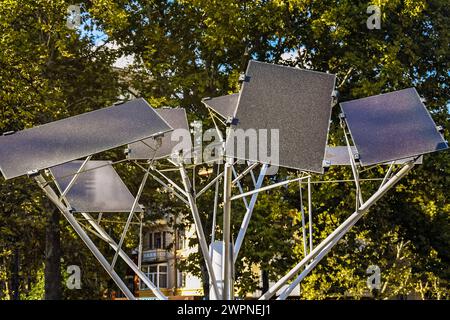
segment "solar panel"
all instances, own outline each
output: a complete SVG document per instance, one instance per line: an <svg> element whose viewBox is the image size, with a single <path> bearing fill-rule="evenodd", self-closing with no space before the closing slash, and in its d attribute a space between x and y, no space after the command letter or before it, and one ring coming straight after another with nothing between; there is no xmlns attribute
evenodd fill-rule
<svg viewBox="0 0 450 320"><path fill-rule="evenodd" d="M66 196L74 212L129 212L135 199L112 166L110 161L89 161L69 191ZM84 161L74 161L50 168L50 170L55 179L59 189L62 193L77 171L81 166ZM134 212L143 212L142 208L138 205Z"/></svg>
<svg viewBox="0 0 450 320"><path fill-rule="evenodd" d="M273 140L267 140L267 148L263 139L258 139L257 143L246 141L245 156L236 149L241 146L233 134L228 137L226 155L233 158L269 163L273 165L315 172L323 172L323 162L330 120L332 103L332 97L335 81L335 75L254 61L250 61L246 74L246 79L243 84L238 101L238 107L235 113L236 129L241 129L247 132L253 129L260 133L265 133L260 129L278 129L279 144L274 147L270 144ZM278 159L270 159L275 152L277 146L279 153ZM257 153L249 151L256 147ZM268 131L269 136L276 138L276 134L271 136Z"/></svg>
<svg viewBox="0 0 450 320"><path fill-rule="evenodd" d="M87 156L173 130L150 106L144 99L138 99L123 104L97 110L14 133L10 135L0 137L0 169L6 179L12 178L26 174L33 170L40 170Z"/></svg>
<svg viewBox="0 0 450 320"><path fill-rule="evenodd" d="M334 146L336 147L327 146L325 154L325 161L331 166L349 166L351 165L347 146ZM409 161L414 160L414 157L413 157L403 159L394 161L394 164L402 164ZM415 161L416 164L422 164L423 160L422 156ZM352 155L358 154L356 148L352 145ZM387 162L386 165L391 163Z"/></svg>
<svg viewBox="0 0 450 320"><path fill-rule="evenodd" d="M444 149L448 147L442 136L438 131L435 124L414 87L393 92L346 102L340 104L349 130L359 155L360 162L364 166L396 160L420 155Z"/></svg>
<svg viewBox="0 0 450 320"><path fill-rule="evenodd" d="M236 109L239 96L237 92L236 94L221 96L213 98L208 98L203 100L203 103L209 108L224 118L227 119L233 116Z"/></svg>
<svg viewBox="0 0 450 320"><path fill-rule="evenodd" d="M185 157L189 157L192 146L192 142L187 119L185 109L181 108L162 108L155 110L175 131L164 136L159 147L156 139L152 138L147 139L133 143L128 146L128 153L127 157L130 159L157 159L166 157L181 151ZM173 137L175 141L171 141ZM180 141L183 144L179 144Z"/></svg>

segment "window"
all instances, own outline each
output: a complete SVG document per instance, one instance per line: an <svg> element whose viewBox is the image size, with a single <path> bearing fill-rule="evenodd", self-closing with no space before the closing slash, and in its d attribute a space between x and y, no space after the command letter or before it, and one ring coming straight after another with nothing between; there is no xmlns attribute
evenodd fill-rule
<svg viewBox="0 0 450 320"><path fill-rule="evenodd" d="M168 268L167 264L160 264L156 265L142 266L142 270L152 283L156 285L159 288L167 288L168 286ZM147 290L148 288L143 281L140 281L140 286L141 290Z"/></svg>
<svg viewBox="0 0 450 320"><path fill-rule="evenodd" d="M179 288L183 288L186 287L186 274L184 272L177 270L177 285Z"/></svg>
<svg viewBox="0 0 450 320"><path fill-rule="evenodd" d="M148 248L152 249L153 247L153 233L148 233Z"/></svg>
<svg viewBox="0 0 450 320"><path fill-rule="evenodd" d="M168 284L167 283L167 265L159 265L158 268L159 268L158 273L158 287L163 288L167 288Z"/></svg>
<svg viewBox="0 0 450 320"><path fill-rule="evenodd" d="M179 231L178 233L177 250L179 250L187 248L187 241L185 236L185 232L183 231Z"/></svg>
<svg viewBox="0 0 450 320"><path fill-rule="evenodd" d="M168 245L167 240L167 232L151 232L149 233L148 234L148 249L166 249Z"/></svg>
<svg viewBox="0 0 450 320"><path fill-rule="evenodd" d="M162 247L162 239L161 234L160 232L156 232L155 234L154 232L154 248L152 249L161 249Z"/></svg>

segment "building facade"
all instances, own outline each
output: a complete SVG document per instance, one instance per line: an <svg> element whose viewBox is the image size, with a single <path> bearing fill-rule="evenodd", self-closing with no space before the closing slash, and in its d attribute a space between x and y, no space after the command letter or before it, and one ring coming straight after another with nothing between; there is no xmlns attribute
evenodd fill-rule
<svg viewBox="0 0 450 320"><path fill-rule="evenodd" d="M201 279L186 272L180 270L179 265L181 261L196 250L196 247L188 247L189 238L194 236L195 229L191 228L186 231L173 230L163 218L156 223L154 227L144 230L142 240L141 269L156 286L170 299L203 299L203 289ZM135 286L136 294L140 299L150 299L154 297L154 293L143 283L139 281Z"/></svg>

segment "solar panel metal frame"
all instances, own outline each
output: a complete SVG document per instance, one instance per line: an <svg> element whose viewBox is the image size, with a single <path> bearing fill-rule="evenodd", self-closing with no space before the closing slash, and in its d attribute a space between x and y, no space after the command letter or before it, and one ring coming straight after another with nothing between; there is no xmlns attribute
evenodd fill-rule
<svg viewBox="0 0 450 320"><path fill-rule="evenodd" d="M151 107L144 99L137 99L125 103L97 110L45 124L4 136L0 136L0 169L6 180L23 175L35 170L41 170L104 151L108 150L150 137L166 133L172 129Z"/></svg>
<svg viewBox="0 0 450 320"><path fill-rule="evenodd" d="M130 212L135 199L127 187L112 166L112 161L92 161L88 161L84 169L78 176L76 181L66 195L66 197L74 213L94 213L98 212L111 213L117 213ZM81 166L84 161L73 161L56 166L48 169L54 178L57 187L61 193L63 192L77 171ZM141 207L137 206L134 212L144 212Z"/></svg>
<svg viewBox="0 0 450 320"><path fill-rule="evenodd" d="M335 75L321 72L253 61L250 61L247 68L246 76L241 89L234 117L238 123L236 128L245 130L249 128L260 129L269 129L276 128L280 130L279 162L270 165L320 173L324 172L323 163L328 137L335 81ZM230 144L230 135L227 139L226 156L246 160L264 162L259 159L248 155L243 158L236 154L236 150ZM291 112L290 107L295 108L296 113ZM300 127L301 134L296 133Z"/></svg>
<svg viewBox="0 0 450 320"><path fill-rule="evenodd" d="M128 145L128 149L127 158L131 160L137 160L160 159L171 156L174 148L178 143L178 141L171 141L171 134L166 134L162 139L159 148L158 145L157 139L151 138L136 142ZM185 108L159 108L154 110L175 130L178 129L182 129L186 130L187 137L189 146L181 151L184 159L191 157L192 142Z"/></svg>
<svg viewBox="0 0 450 320"><path fill-rule="evenodd" d="M330 166L350 166L351 164L347 146L326 146L325 161ZM417 157L409 157L411 158L402 159L394 161L394 164L403 164L413 160ZM415 164L423 164L423 156L420 156L415 162ZM356 147L352 146L352 154L355 155L358 153ZM388 165L392 162L387 162L386 163L382 163L379 165Z"/></svg>
<svg viewBox="0 0 450 320"><path fill-rule="evenodd" d="M237 103L239 98L239 93L235 93L233 94L203 99L202 102L210 109L214 112L222 117L222 118L227 119L234 116L237 107Z"/></svg>
<svg viewBox="0 0 450 320"><path fill-rule="evenodd" d="M340 104L349 131L358 152L360 164L366 166L418 156L448 148L447 144L437 129L436 125L417 92L415 88L406 89L341 103Z"/></svg>

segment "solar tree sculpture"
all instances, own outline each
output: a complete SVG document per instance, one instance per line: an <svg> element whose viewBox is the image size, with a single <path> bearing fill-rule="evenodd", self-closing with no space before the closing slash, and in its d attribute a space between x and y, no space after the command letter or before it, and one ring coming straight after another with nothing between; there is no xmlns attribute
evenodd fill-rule
<svg viewBox="0 0 450 320"><path fill-rule="evenodd" d="M214 159L224 161L223 170L202 189L197 192L187 173L186 164L193 156L192 143L185 111L179 108L154 110L142 99L103 109L0 137L0 168L6 179L27 175L35 179L47 196L59 209L127 298L134 300L134 296L114 270L119 255L159 299L167 299L121 248L134 214L143 210L137 203L149 176L166 187L181 201L189 207L195 224L198 241L211 282L210 299L234 299L234 265L238 257L259 193L294 182L306 182L308 191L309 241L306 236L303 202L301 208L305 257L259 298L269 299L276 295L281 299L287 298L291 292L377 200L389 190L417 164L421 163L423 154L446 149L447 145L414 88L341 103L340 122L345 134L346 146L327 146L327 141L332 108L336 103L335 76L325 73L251 61L242 82L241 93L204 100L221 141L218 145L220 151ZM313 246L312 233L311 173L323 174L326 167L336 165L351 166L356 190L356 209L348 218L319 244ZM108 161L91 161L91 155L127 144L127 160L136 163L145 173L136 196L132 196ZM125 212L130 212L118 244L108 235L90 213L95 212ZM375 165L390 166L377 191L365 201L362 197L360 170ZM210 244L205 235L196 200L215 185L213 228ZM86 219L99 237L109 243L115 252L112 262L108 262L89 237L77 219L79 215ZM264 176L278 166L298 171L298 177L263 187ZM238 235L234 241L231 231L231 202L239 199L243 200L246 210ZM218 208L219 183L223 180L223 241L215 241L216 216ZM160 170L154 160L166 159L180 175L182 187ZM265 139L248 140L249 132L260 136L267 133L279 143L269 145ZM252 177L254 189L245 193L241 181L249 173ZM236 169L238 163L246 163L247 167L239 173ZM228 129L224 138L219 127L221 122ZM253 170L260 166L259 176L255 177ZM139 164L138 160L146 160L146 166ZM233 189L240 192L233 195Z"/></svg>

